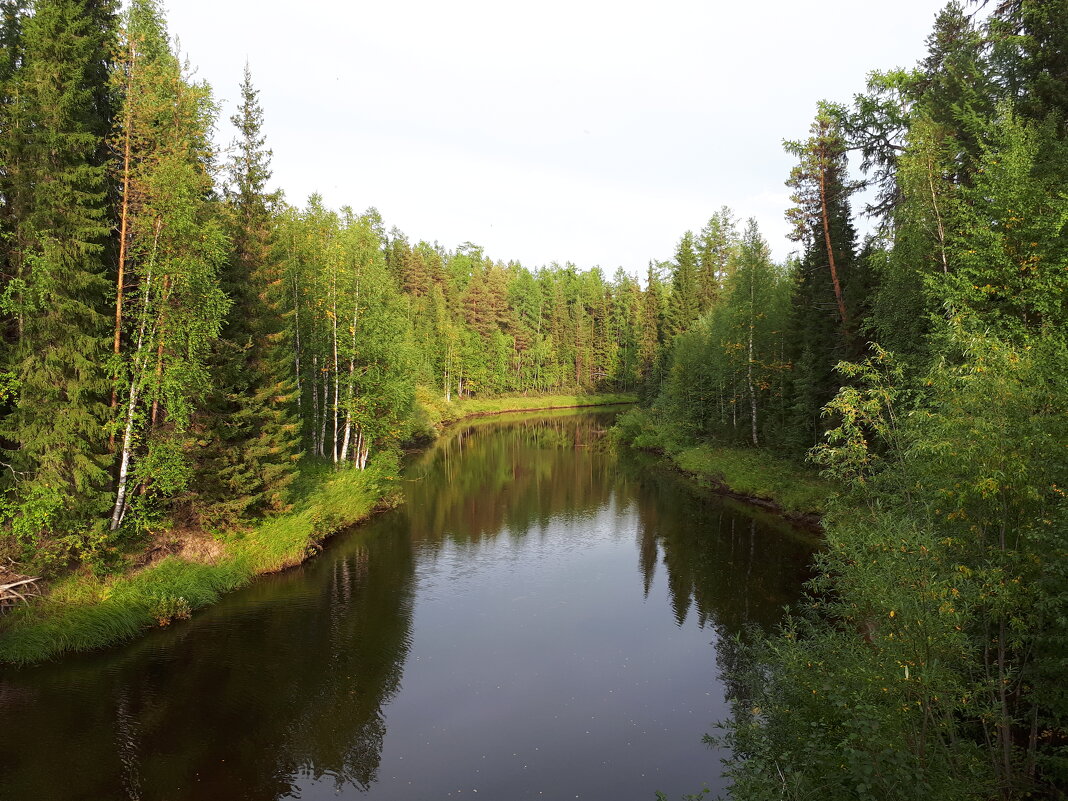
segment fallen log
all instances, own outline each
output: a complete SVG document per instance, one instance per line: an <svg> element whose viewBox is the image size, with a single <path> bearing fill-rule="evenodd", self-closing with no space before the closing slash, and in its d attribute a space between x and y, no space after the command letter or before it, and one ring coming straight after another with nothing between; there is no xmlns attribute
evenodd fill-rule
<svg viewBox="0 0 1068 801"><path fill-rule="evenodd" d="M28 597L40 594L40 589L37 584L41 577L28 577L15 581L0 585L0 611L15 604L20 600L25 603L29 603ZM14 588L23 587L22 592Z"/></svg>

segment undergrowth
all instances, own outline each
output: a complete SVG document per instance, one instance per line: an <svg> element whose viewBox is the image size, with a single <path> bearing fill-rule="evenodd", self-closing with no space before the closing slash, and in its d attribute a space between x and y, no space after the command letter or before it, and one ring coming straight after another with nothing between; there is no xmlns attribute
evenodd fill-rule
<svg viewBox="0 0 1068 801"><path fill-rule="evenodd" d="M786 512L803 515L823 515L835 490L834 484L819 477L815 471L763 449L693 441L669 426L660 425L646 410L635 408L621 416L613 430L614 436L618 441L637 448L662 453L681 470L692 475L703 485L725 488L736 494L752 498L773 501Z"/></svg>

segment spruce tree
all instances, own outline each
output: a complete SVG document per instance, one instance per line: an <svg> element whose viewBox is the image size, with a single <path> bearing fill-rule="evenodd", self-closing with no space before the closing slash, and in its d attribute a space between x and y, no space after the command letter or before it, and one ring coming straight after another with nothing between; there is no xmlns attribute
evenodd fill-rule
<svg viewBox="0 0 1068 801"><path fill-rule="evenodd" d="M1068 117L1068 9L1063 0L1010 0L995 5L989 25L989 33L992 40L992 59L1000 74L1000 82L1007 90L1020 112L1036 120L1043 120L1052 112Z"/></svg>
<svg viewBox="0 0 1068 801"><path fill-rule="evenodd" d="M642 295L640 317L640 331L638 339L638 355L639 373L642 383L642 398L652 400L659 390L662 378L661 372L662 366L661 356L666 334L664 292L657 265L650 261L648 267L645 290Z"/></svg>
<svg viewBox="0 0 1068 801"><path fill-rule="evenodd" d="M107 381L106 257L110 226L104 142L112 119L106 70L115 47L114 3L104 0L39 0L24 22L21 59L13 74L18 100L6 115L8 152L16 154L17 164L8 164L8 210L14 223L9 265L13 278L5 292L5 305L13 320L15 342L12 367L18 395L16 408L4 422L4 439L20 505L16 527L26 536L84 530L105 508L108 479L105 430Z"/></svg>
<svg viewBox="0 0 1068 801"><path fill-rule="evenodd" d="M285 301L280 259L274 240L272 209L279 203L279 195L269 191L271 151L264 146L263 113L247 64L240 89L242 102L230 120L238 132L228 163L229 185L225 188L227 228L233 245L222 277L222 288L232 301L215 354L216 385L204 423L212 430L198 489L201 498L212 506L215 514L242 515L246 513L284 508L298 450L298 426L293 413L296 391L290 376L291 356L281 309Z"/></svg>
<svg viewBox="0 0 1068 801"><path fill-rule="evenodd" d="M672 270L671 331L674 336L687 330L700 313L700 306L698 276L698 265L693 233L688 230L681 239L676 249L675 259Z"/></svg>
<svg viewBox="0 0 1068 801"><path fill-rule="evenodd" d="M13 267L15 255L13 249L16 221L14 216L16 204L14 193L19 158L16 146L20 138L16 133L15 116L18 96L17 81L24 54L23 27L27 3L23 0L3 0L0 4L0 341L13 345L17 338L16 318L12 308L19 291ZM12 376L9 372L11 349L6 348L1 352L0 370L5 371L4 398L0 399L0 418L10 412L12 407L7 396Z"/></svg>
<svg viewBox="0 0 1068 801"><path fill-rule="evenodd" d="M959 183L970 183L975 164L981 153L984 129L997 101L997 89L984 55L985 49L984 36L958 2L954 0L937 17L934 28L927 41L929 53L921 65L923 76L919 85L921 92L918 106L931 120L942 126L958 146L953 165L954 180Z"/></svg>
<svg viewBox="0 0 1068 801"><path fill-rule="evenodd" d="M697 267L697 289L699 313L706 313L717 303L728 274L728 267L737 242L737 233L732 211L725 205L721 210L712 216L701 232L696 243Z"/></svg>

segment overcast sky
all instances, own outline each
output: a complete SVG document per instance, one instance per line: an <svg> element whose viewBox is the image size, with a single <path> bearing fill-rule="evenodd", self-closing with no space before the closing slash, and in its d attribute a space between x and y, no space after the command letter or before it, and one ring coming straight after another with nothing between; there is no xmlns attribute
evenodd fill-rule
<svg viewBox="0 0 1068 801"><path fill-rule="evenodd" d="M302 204L311 192L320 192L330 206L378 207L388 226L398 226L413 242L425 238L451 248L467 240L483 246L490 257L536 266L554 261L641 273L650 258L669 259L683 230L698 229L723 204L742 218L754 216L780 259L795 247L785 239L790 157L782 153L781 140L804 137L818 99L847 100L863 88L868 71L914 64L923 55L924 41L943 0L899 0L891 4L857 0L629 3L544 0L534 3L481 0L346 2L339 0L171 0L168 16L172 35L224 105L218 138L227 143L233 136L229 123L244 63L249 60L266 114L265 132L273 152L274 181L291 203Z"/></svg>

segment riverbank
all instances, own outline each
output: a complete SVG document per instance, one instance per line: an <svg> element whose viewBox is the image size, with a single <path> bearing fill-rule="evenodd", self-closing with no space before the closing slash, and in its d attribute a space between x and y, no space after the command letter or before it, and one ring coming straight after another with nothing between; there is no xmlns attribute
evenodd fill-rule
<svg viewBox="0 0 1068 801"><path fill-rule="evenodd" d="M676 468L711 490L773 511L792 521L810 528L819 528L821 519L836 491L833 484L819 477L815 471L762 449L680 441L678 435L656 424L644 410L636 409L621 417L614 430L617 440L636 448L659 454Z"/></svg>
<svg viewBox="0 0 1068 801"><path fill-rule="evenodd" d="M632 404L637 400L635 395L626 393L603 393L590 395L573 395L513 396L487 399L469 398L447 402L436 398L420 398L420 403L426 415L429 426L438 431L450 425L468 418L500 414Z"/></svg>
<svg viewBox="0 0 1068 801"><path fill-rule="evenodd" d="M172 531L159 536L148 546L139 565L122 574L101 577L81 571L50 582L45 595L13 609L0 620L0 662L23 664L38 662L69 652L86 651L131 639L147 630L183 618L262 575L294 567L318 552L324 539L400 502L397 460L383 457L364 470L333 471L328 465L310 464L302 466L292 510L242 531L214 534ZM462 401L427 410L436 431L470 417L526 411L533 412L558 408L606 406L635 401L633 396L617 394L501 398Z"/></svg>

